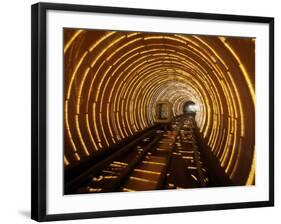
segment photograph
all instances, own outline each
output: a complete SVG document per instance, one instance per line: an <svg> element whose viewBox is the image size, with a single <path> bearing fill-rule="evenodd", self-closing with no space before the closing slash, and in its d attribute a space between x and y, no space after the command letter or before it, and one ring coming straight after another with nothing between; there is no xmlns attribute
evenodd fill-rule
<svg viewBox="0 0 281 224"><path fill-rule="evenodd" d="M31 218L37 221L48 221L81 219L206 211L274 206L274 17L209 12L181 11L154 9L56 3L36 3L31 7L31 118Z"/></svg>
<svg viewBox="0 0 281 224"><path fill-rule="evenodd" d="M255 167L256 96L255 91L256 37L247 36L204 35L193 33L178 33L91 29L63 27L63 47L60 51L63 56L63 158L63 186L65 195L96 193L148 191L161 190L167 191L185 189L223 187L245 186L250 188L255 186Z"/></svg>

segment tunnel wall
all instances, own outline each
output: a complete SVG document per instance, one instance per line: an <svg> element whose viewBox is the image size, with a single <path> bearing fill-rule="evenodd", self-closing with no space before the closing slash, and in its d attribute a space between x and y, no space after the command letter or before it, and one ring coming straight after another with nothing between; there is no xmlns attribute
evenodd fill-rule
<svg viewBox="0 0 281 224"><path fill-rule="evenodd" d="M182 115L184 103L190 100L200 107L196 117L197 124L202 135L209 147L233 182L240 185L254 183L255 163L254 157L255 145L255 92L254 88L255 74L255 40L251 38L227 37L129 32L103 31L71 29L64 29L64 161L65 168L74 166L95 155L98 150L110 150L111 146L154 124L156 102L166 100L172 103L174 116Z"/></svg>

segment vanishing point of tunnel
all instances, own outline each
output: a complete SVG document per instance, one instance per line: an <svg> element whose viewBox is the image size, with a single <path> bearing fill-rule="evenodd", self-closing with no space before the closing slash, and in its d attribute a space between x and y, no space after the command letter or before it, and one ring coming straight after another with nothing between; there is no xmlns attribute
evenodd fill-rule
<svg viewBox="0 0 281 224"><path fill-rule="evenodd" d="M250 37L206 36L202 35L136 32L93 30L65 28L64 33L64 188L65 194L108 192L121 192L169 189L255 185L255 39Z"/></svg>

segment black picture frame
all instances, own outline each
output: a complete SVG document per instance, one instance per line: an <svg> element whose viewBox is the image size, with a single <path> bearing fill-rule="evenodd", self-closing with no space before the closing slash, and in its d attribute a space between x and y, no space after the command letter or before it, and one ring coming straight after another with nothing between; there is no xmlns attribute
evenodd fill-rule
<svg viewBox="0 0 281 224"><path fill-rule="evenodd" d="M231 15L174 11L153 10L145 9L109 7L82 5L66 4L44 3L32 4L32 18L31 22L32 28L32 42L31 57L32 61L31 72L32 77L31 90L32 102L31 106L32 148L32 164L31 169L32 177L31 190L32 194L31 207L31 218L38 221L47 221L94 218L154 214L214 210L261 207L274 206L274 18L266 17ZM269 122L269 182L269 200L265 201L219 204L170 207L123 210L77 213L48 215L46 212L46 130L47 123L46 116L46 36L46 14L48 10L57 10L81 12L94 12L131 15L154 16L158 16L174 18L185 18L224 21L249 22L269 24Z"/></svg>

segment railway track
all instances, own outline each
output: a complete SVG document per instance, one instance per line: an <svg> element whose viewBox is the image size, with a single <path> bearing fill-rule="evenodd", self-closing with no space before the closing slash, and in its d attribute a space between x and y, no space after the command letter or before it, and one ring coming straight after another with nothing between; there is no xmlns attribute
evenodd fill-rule
<svg viewBox="0 0 281 224"><path fill-rule="evenodd" d="M136 144L131 147L125 147L126 149L111 156L111 157L99 162L86 172L76 178L66 185L66 190L67 194L84 193L111 192L125 192L151 190L164 189L170 189L204 187L208 185L208 179L204 165L201 159L200 152L194 132L195 124L194 117L177 117L171 124L168 129L164 131L159 129L153 130L150 134L146 134L140 137Z"/></svg>

